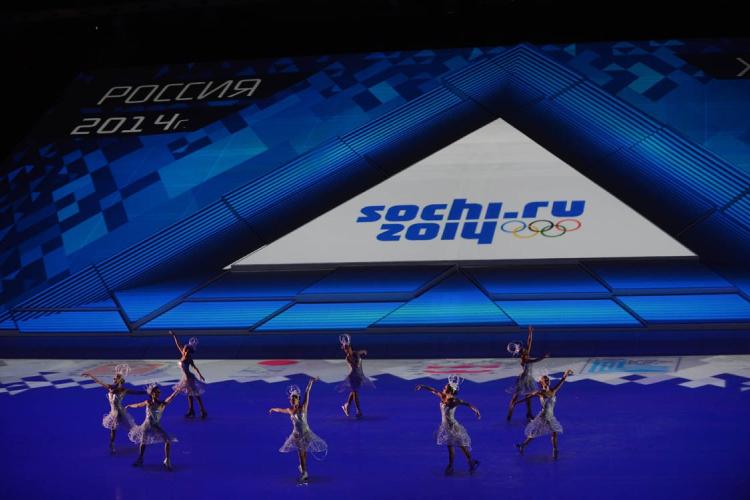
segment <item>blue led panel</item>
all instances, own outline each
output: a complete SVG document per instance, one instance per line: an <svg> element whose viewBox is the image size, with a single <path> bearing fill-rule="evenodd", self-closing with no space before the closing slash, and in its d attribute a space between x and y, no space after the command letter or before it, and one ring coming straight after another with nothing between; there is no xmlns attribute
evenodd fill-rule
<svg viewBox="0 0 750 500"><path fill-rule="evenodd" d="M303 291L302 294L355 294L396 293L409 294L414 293L426 283L445 271L446 267L386 267L363 269L340 268Z"/></svg>
<svg viewBox="0 0 750 500"><path fill-rule="evenodd" d="M192 280L167 281L139 287L116 291L115 295L128 317L132 321L136 321L165 305L173 301L186 294L200 284L204 280L200 279Z"/></svg>
<svg viewBox="0 0 750 500"><path fill-rule="evenodd" d="M470 271L492 297L504 295L559 294L582 293L608 293L607 289L590 275L579 267L565 266L566 267L544 268L535 267L529 268L473 269Z"/></svg>
<svg viewBox="0 0 750 500"><path fill-rule="evenodd" d="M465 277L461 273L456 273L446 280L398 309L379 322L378 326L403 325L495 325L512 324L511 320L489 299Z"/></svg>
<svg viewBox="0 0 750 500"><path fill-rule="evenodd" d="M586 325L599 326L637 326L641 323L614 302L608 299L582 299L578 300L534 300L498 301L497 303L518 325L549 326Z"/></svg>
<svg viewBox="0 0 750 500"><path fill-rule="evenodd" d="M117 306L112 299L106 299L98 301L87 303L75 307L78 309L116 309Z"/></svg>
<svg viewBox="0 0 750 500"><path fill-rule="evenodd" d="M316 330L339 329L355 329L366 328L401 305L403 302L370 302L368 303L341 303L297 304L260 326L256 330Z"/></svg>
<svg viewBox="0 0 750 500"><path fill-rule="evenodd" d="M648 322L673 322L677 323L700 322L750 321L750 303L738 295L730 294L716 294L714 295L650 296L626 296L618 298L637 314Z"/></svg>
<svg viewBox="0 0 750 500"><path fill-rule="evenodd" d="M142 329L197 329L201 328L222 329L226 328L241 329L247 329L287 305L288 301L211 301L209 302L184 302L166 312L143 325Z"/></svg>
<svg viewBox="0 0 750 500"><path fill-rule="evenodd" d="M97 332L129 332L118 311L65 311L63 312L49 312L33 317L18 320L19 331L23 333L58 333Z"/></svg>
<svg viewBox="0 0 750 500"><path fill-rule="evenodd" d="M615 291L622 290L681 289L731 289L732 285L708 268L697 262L640 262L622 263L593 263L588 266Z"/></svg>
<svg viewBox="0 0 750 500"><path fill-rule="evenodd" d="M236 272L228 273L192 295L190 299L243 298L268 298L293 297L306 287L325 276L326 271L306 272L293 272Z"/></svg>
<svg viewBox="0 0 750 500"><path fill-rule="evenodd" d="M15 330L16 326L14 322L9 318L6 318L1 321L0 322L0 330Z"/></svg>

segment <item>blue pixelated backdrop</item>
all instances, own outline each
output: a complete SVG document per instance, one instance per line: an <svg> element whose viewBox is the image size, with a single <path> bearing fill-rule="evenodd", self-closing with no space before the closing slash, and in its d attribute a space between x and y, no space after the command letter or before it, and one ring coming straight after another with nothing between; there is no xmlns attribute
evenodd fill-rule
<svg viewBox="0 0 750 500"><path fill-rule="evenodd" d="M515 325L556 320L543 310L572 319L572 325L646 326L663 321L748 323L750 275L746 263L750 242L750 76L726 71L749 43L735 40L668 40L538 46L490 47L360 54L173 66L82 74L72 83L63 101L4 165L0 188L0 329L24 332L80 331L121 332L186 327L268 331L381 327L418 328L428 316L435 325ZM570 264L583 267L589 282L563 266L539 280L536 292L506 291L492 269L412 269L395 282L378 274L337 282L311 271L245 280L223 276L221 267L288 232L462 136L500 116L634 208L701 257L695 283L667 280L659 293L678 295L663 306L675 311L702 311L694 317L658 313L652 273L630 274L637 282L620 289L611 284L618 263ZM446 309L444 295L459 299ZM221 325L205 315L221 314Z"/></svg>

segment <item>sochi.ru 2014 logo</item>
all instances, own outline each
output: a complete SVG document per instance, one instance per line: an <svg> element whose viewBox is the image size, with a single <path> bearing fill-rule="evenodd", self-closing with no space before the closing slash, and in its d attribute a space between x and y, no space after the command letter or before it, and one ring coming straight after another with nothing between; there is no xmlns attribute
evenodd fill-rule
<svg viewBox="0 0 750 500"><path fill-rule="evenodd" d="M450 204L446 203L429 204L422 206L414 204L384 205L372 205L361 208L361 215L355 220L359 223L369 223L384 220L380 227L381 232L376 236L379 241L399 241L403 237L411 241L468 239L476 241L478 245L491 244L498 232L508 234L521 239L528 239L539 235L548 238L555 238L580 229L583 224L576 217L584 213L585 200L535 201L526 203L522 211L502 211L502 202L493 202L485 204L469 202L465 199L454 199ZM547 219L538 212L543 209L550 211Z"/></svg>

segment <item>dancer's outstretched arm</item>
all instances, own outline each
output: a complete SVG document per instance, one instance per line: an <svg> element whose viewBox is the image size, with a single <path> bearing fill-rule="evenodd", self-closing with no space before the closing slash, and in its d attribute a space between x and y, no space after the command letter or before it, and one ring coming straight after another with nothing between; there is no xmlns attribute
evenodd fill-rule
<svg viewBox="0 0 750 500"><path fill-rule="evenodd" d="M566 380L568 376L572 375L574 373L572 369L568 369L560 380L556 385L555 387L551 389L553 393L557 393L563 384Z"/></svg>
<svg viewBox="0 0 750 500"><path fill-rule="evenodd" d="M303 411L307 412L309 405L310 399L310 395L313 383L318 380L319 380L319 376L314 378L310 378L306 387L305 392L304 400L302 403Z"/></svg>
<svg viewBox="0 0 750 500"><path fill-rule="evenodd" d="M482 418L481 417L480 411L475 407L469 403L465 401L455 398L454 399L454 400L457 404L462 405L467 407L475 413L478 419Z"/></svg>
<svg viewBox="0 0 750 500"><path fill-rule="evenodd" d="M110 385L103 382L89 372L83 372L82 375L90 378L99 385L103 387L103 388L110 389Z"/></svg>
<svg viewBox="0 0 750 500"><path fill-rule="evenodd" d="M178 339L173 331L169 330L169 332L171 335L180 354L182 354L182 351L183 347L180 343Z"/></svg>
<svg viewBox="0 0 750 500"><path fill-rule="evenodd" d="M530 324L528 327L527 344L527 351L530 355L531 351L533 338L533 328Z"/></svg>
<svg viewBox="0 0 750 500"><path fill-rule="evenodd" d="M524 403L528 400L530 400L540 395L540 391L536 391L532 393L530 393L525 397L516 401L515 404L516 405L523 403Z"/></svg>
<svg viewBox="0 0 750 500"><path fill-rule="evenodd" d="M528 358L526 361L526 363L534 363L538 362L542 360L550 357L550 353L545 353L544 355L538 358Z"/></svg>
<svg viewBox="0 0 750 500"><path fill-rule="evenodd" d="M178 390L174 390L173 393L164 400L164 404L167 405L175 398L180 391Z"/></svg>
<svg viewBox="0 0 750 500"><path fill-rule="evenodd" d="M148 405L148 401L143 401L139 403L137 403L129 404L124 407L128 409L135 408L144 407Z"/></svg>
<svg viewBox="0 0 750 500"><path fill-rule="evenodd" d="M191 366L195 369L195 370L198 374L201 380L205 382L205 378L197 367L192 359L190 361Z"/></svg>
<svg viewBox="0 0 750 500"><path fill-rule="evenodd" d="M425 390L435 395L436 396L440 397L441 392L432 387L426 385L420 384L418 384L415 388L416 391Z"/></svg>
<svg viewBox="0 0 750 500"><path fill-rule="evenodd" d="M270 415L274 413L292 414L292 411L290 408L271 408L268 410L268 414Z"/></svg>

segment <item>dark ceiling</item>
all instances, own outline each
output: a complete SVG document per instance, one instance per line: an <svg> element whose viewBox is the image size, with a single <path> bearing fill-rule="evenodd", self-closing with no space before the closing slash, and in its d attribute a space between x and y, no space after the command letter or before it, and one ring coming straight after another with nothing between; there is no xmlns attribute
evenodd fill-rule
<svg viewBox="0 0 750 500"><path fill-rule="evenodd" d="M750 24L740 10L741 2L717 1L706 3L645 1L613 2L573 2L541 0L304 0L209 0L165 1L28 0L3 2L0 6L0 42L3 48L3 77L0 84L6 104L6 121L0 141L0 157L5 157L58 99L73 76L82 69L148 65L156 63L249 58L336 52L510 44L524 41L551 42L713 37L740 37L750 35Z"/></svg>

